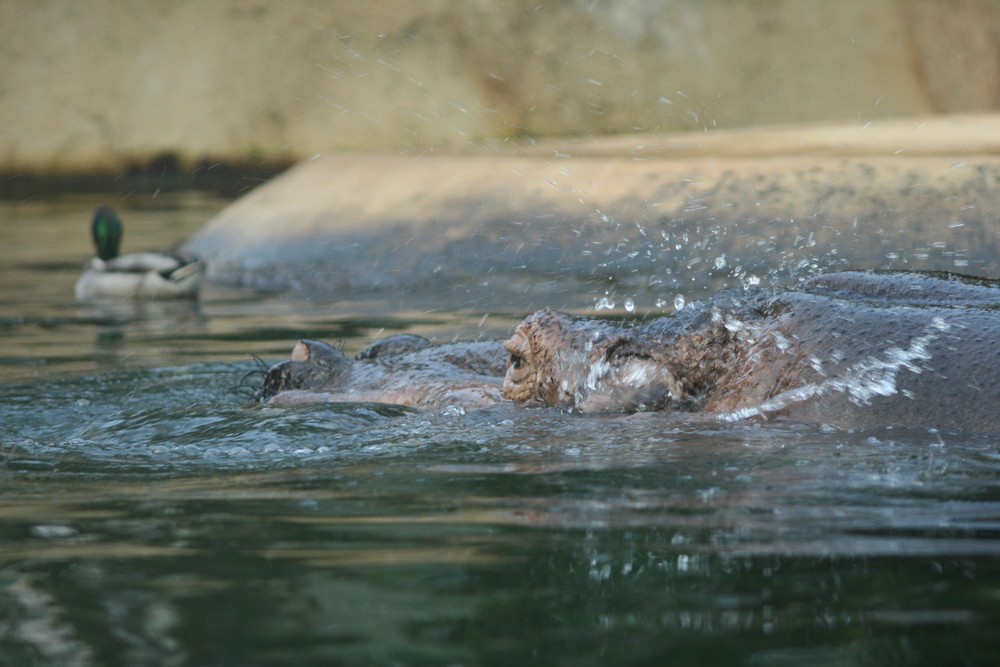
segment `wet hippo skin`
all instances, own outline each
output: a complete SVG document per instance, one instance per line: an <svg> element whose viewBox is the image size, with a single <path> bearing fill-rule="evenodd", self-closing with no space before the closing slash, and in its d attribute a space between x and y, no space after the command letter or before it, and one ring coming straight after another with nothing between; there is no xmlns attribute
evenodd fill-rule
<svg viewBox="0 0 1000 667"><path fill-rule="evenodd" d="M845 272L812 278L795 291L724 291L673 316L627 326L550 311L537 312L520 324L505 345L510 355L503 390L505 398L525 404L568 406L584 411L693 410L715 413L724 419L788 417L846 428L894 425L1000 433L1000 290L994 282L947 275Z"/></svg>
<svg viewBox="0 0 1000 667"><path fill-rule="evenodd" d="M553 406L588 412L684 411L710 413L724 420L789 418L843 428L897 426L1000 433L1000 289L995 282L944 274L845 272L814 277L793 290L756 289L724 291L668 317L623 324L544 309L526 318L507 341L433 345L418 336L400 335L376 342L353 359L319 341L299 341L289 359L270 368L256 398L276 404L312 401L378 402L429 408L451 405L479 409L503 400L530 406Z"/></svg>
<svg viewBox="0 0 1000 667"><path fill-rule="evenodd" d="M472 342L433 346L425 338L402 333L376 342L352 358L322 341L300 340L293 349L290 359L272 366L266 373L256 399L273 403L334 402L374 402L426 408L453 406L464 408L482 408L501 400L501 385L505 362L505 354L499 342Z"/></svg>

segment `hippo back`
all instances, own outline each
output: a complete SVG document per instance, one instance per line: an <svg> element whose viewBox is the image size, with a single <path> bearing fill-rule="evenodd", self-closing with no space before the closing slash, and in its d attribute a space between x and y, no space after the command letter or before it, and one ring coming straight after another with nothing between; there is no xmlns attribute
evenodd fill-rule
<svg viewBox="0 0 1000 667"><path fill-rule="evenodd" d="M765 396L744 389L737 400L717 401L713 409L735 417L778 414L847 428L894 425L998 433L1000 427L1000 290L990 281L945 280L927 275L844 273L820 277L806 284L802 291L762 296L757 305L757 358L747 362L755 365L753 376L757 385L769 388ZM726 384L732 387L736 373L720 386L719 398L725 395Z"/></svg>

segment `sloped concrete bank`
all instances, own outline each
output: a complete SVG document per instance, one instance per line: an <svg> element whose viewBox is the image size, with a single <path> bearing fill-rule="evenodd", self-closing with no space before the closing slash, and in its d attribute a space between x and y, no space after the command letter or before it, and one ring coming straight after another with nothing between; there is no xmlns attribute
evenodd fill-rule
<svg viewBox="0 0 1000 667"><path fill-rule="evenodd" d="M942 270L997 277L1000 254L1000 116L912 119L860 127L812 127L567 141L427 156L331 155L308 160L229 206L190 241L189 248L209 258L211 278L219 283L312 295L454 289L534 298L546 294L636 294L652 301L675 292L697 295L724 285L791 282L817 272L845 268Z"/></svg>

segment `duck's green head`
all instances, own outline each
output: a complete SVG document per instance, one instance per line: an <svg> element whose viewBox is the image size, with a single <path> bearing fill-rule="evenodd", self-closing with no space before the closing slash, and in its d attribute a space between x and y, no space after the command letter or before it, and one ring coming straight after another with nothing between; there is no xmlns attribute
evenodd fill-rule
<svg viewBox="0 0 1000 667"><path fill-rule="evenodd" d="M108 261L118 256L119 248L123 234L123 225L116 211L110 206L104 205L95 209L92 222L92 236L97 249L98 256L101 260Z"/></svg>

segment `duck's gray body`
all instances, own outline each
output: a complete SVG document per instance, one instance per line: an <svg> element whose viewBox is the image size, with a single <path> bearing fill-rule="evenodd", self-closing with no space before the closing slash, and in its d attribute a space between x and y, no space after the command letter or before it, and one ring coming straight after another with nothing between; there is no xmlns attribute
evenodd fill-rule
<svg viewBox="0 0 1000 667"><path fill-rule="evenodd" d="M77 300L82 301L105 299L154 299L195 298L199 295L206 268L204 263L193 257L171 254L145 252L122 255L118 254L124 228L117 213L109 206L100 206L94 211L91 230L97 253L86 265L83 273L77 281L74 290Z"/></svg>

